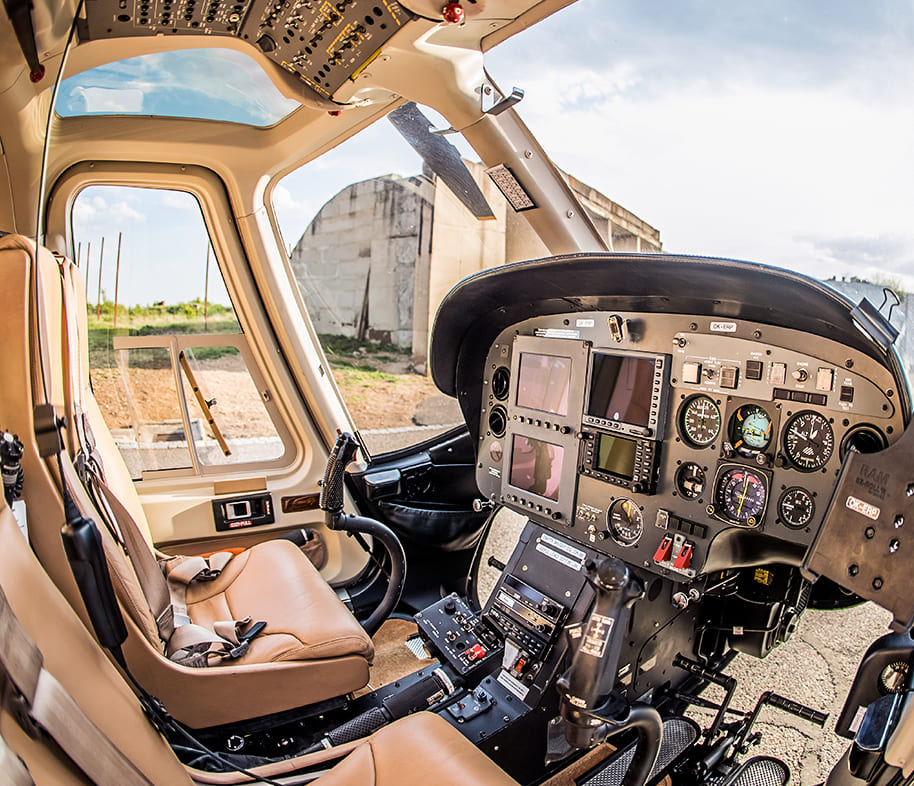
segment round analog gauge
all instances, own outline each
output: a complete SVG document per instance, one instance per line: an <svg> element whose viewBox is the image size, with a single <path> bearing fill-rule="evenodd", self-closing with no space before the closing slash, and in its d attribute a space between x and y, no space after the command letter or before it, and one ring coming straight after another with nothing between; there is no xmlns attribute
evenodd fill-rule
<svg viewBox="0 0 914 786"><path fill-rule="evenodd" d="M718 478L715 494L715 501L718 513L735 523L748 526L755 526L760 523L766 506L768 493L766 476L740 465L726 470Z"/></svg>
<svg viewBox="0 0 914 786"><path fill-rule="evenodd" d="M623 546L631 546L639 540L643 531L643 514L635 502L627 498L623 498L615 501L610 507L607 515L609 532L614 541Z"/></svg>
<svg viewBox="0 0 914 786"><path fill-rule="evenodd" d="M679 467L676 476L676 486L678 491L684 498L692 500L700 497L703 491L706 477L703 469L697 464L693 462L686 462Z"/></svg>
<svg viewBox="0 0 914 786"><path fill-rule="evenodd" d="M705 447L713 443L720 433L721 425L721 414L717 405L710 397L703 395L698 395L688 399L683 405L680 414L680 426L683 435L688 442L697 447Z"/></svg>
<svg viewBox="0 0 914 786"><path fill-rule="evenodd" d="M827 419L821 414L811 411L805 411L797 414L791 418L786 427L784 441L786 453L793 466L800 471L809 472L821 469L829 461L834 449L834 433Z"/></svg>
<svg viewBox="0 0 914 786"><path fill-rule="evenodd" d="M880 692L885 694L894 693L900 693L904 690L905 686L908 668L907 664L903 661L897 661L887 665L880 674L879 683Z"/></svg>
<svg viewBox="0 0 914 786"><path fill-rule="evenodd" d="M778 501L778 515L782 522L791 529L800 529L807 526L812 519L815 512L815 505L811 494L806 489L799 487L793 487L785 490Z"/></svg>
<svg viewBox="0 0 914 786"><path fill-rule="evenodd" d="M737 408L732 417L730 424L730 436L734 449L745 455L751 455L766 449L770 443L772 434L772 423L771 418L764 408L755 404L744 404Z"/></svg>

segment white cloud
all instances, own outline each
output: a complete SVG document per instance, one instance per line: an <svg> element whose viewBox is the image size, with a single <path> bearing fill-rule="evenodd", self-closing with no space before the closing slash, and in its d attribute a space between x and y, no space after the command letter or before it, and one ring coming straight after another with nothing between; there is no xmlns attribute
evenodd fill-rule
<svg viewBox="0 0 914 786"><path fill-rule="evenodd" d="M910 220L914 199L914 109L897 75L914 71L914 54L903 44L910 32L854 28L852 11L810 30L772 21L773 41L757 41L733 19L712 21L710 30L702 32L697 18L677 29L652 24L644 10L619 7L610 21L585 23L595 4L586 0L556 15L551 31L532 29L532 38L503 53L496 49L488 68L498 82L522 86L527 93L518 110L557 164L660 229L665 250L746 258L822 276L824 270L857 272L863 264L871 275L907 274L914 265L914 230ZM538 46L536 35L561 42L557 59L534 60L521 54ZM642 37L617 20L626 14L642 16ZM853 261L849 245L837 241L851 237L860 241ZM730 7L732 16L753 12ZM895 252L883 253L890 238Z"/></svg>
<svg viewBox="0 0 914 786"><path fill-rule="evenodd" d="M145 215L130 205L127 200L121 199L108 200L97 191L86 191L77 199L73 210L74 222L86 232L116 233L124 228L132 222L145 222Z"/></svg>

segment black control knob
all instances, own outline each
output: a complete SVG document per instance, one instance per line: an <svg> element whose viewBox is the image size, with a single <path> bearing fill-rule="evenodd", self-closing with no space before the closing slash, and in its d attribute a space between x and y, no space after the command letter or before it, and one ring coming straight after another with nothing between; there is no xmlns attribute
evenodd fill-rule
<svg viewBox="0 0 914 786"><path fill-rule="evenodd" d="M562 515L560 512L556 511L551 514L551 519L555 521L558 521L562 519Z"/></svg>
<svg viewBox="0 0 914 786"><path fill-rule="evenodd" d="M445 613L450 615L455 613L457 606L456 602L454 598L447 598L443 606Z"/></svg>

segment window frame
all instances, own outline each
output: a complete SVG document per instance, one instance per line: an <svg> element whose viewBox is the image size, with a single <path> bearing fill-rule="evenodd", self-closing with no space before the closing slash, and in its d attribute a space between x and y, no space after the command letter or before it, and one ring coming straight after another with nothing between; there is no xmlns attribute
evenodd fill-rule
<svg viewBox="0 0 914 786"><path fill-rule="evenodd" d="M165 334L145 336L113 336L113 349L117 352L148 348L167 348L176 384L177 398L191 464L190 468L160 469L142 469L140 481L191 474L199 476L219 475L242 470L281 468L289 463L291 436L264 378L257 368L245 333L226 334ZM283 453L278 458L251 462L230 462L223 464L207 464L199 458L197 442L193 437L190 412L185 391L185 383L189 385L190 381L179 366L179 353L184 350L207 346L231 346L238 349L244 361L253 384L257 388L261 400L283 445ZM218 425L218 412L214 416Z"/></svg>
<svg viewBox="0 0 914 786"><path fill-rule="evenodd" d="M231 343L231 336L243 337L243 355L253 382L262 395L266 390L271 400L267 411L285 447L281 458L267 461L222 464L163 470L144 470L140 480L134 480L137 487L155 488L157 481L167 482L176 478L198 479L240 474L267 475L305 469L315 461L323 464L320 441L310 422L302 430L300 417L293 416L295 405L287 400L288 390L277 377L287 369L270 366L285 359L276 350L276 340L252 275L246 252L237 231L236 222L229 217L233 215L223 181L214 173L202 167L138 162L85 162L69 167L54 184L48 204L47 219L49 229L65 228L65 235L49 235L47 242L74 258L73 207L80 194L91 186L131 187L184 192L195 199L241 331L236 334L179 334L178 339L190 339L188 346L199 346L213 336L219 344ZM142 339L162 338L170 348L172 336L149 336ZM187 408L179 393L179 408ZM190 440L188 450L194 455ZM221 260L233 259L230 265Z"/></svg>

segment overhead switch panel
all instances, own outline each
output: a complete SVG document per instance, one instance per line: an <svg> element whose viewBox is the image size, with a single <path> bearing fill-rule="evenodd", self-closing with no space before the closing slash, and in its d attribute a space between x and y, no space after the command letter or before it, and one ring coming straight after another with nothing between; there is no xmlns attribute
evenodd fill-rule
<svg viewBox="0 0 914 786"><path fill-rule="evenodd" d="M145 35L184 34L235 37L255 45L269 58L299 77L322 96L329 97L368 63L382 46L413 16L394 0L339 0L335 3L324 0L125 0L88 0L86 5L88 38L92 40Z"/></svg>

